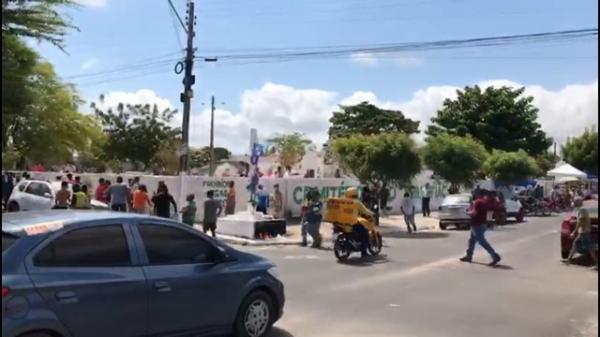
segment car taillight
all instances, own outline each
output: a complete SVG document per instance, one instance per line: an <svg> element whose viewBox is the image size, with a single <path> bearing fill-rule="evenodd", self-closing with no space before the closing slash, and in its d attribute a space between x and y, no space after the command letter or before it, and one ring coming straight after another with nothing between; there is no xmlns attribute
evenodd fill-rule
<svg viewBox="0 0 600 337"><path fill-rule="evenodd" d="M9 291L9 288L3 287L2 288L2 298L4 298L8 295Z"/></svg>

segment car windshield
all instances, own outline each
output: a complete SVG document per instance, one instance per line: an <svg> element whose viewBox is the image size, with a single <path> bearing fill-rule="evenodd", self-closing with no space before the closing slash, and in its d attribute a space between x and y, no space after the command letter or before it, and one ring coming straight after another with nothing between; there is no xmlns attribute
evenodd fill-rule
<svg viewBox="0 0 600 337"><path fill-rule="evenodd" d="M445 198L443 204L450 205L455 204L459 204L470 203L471 197L468 195L452 195L454 196L449 196Z"/></svg>

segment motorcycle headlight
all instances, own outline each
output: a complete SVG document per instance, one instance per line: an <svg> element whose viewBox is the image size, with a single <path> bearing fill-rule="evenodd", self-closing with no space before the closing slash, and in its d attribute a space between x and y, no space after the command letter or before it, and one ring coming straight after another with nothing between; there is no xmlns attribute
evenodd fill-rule
<svg viewBox="0 0 600 337"><path fill-rule="evenodd" d="M276 279L280 280L280 276L278 270L276 266L270 267L267 271L270 275Z"/></svg>

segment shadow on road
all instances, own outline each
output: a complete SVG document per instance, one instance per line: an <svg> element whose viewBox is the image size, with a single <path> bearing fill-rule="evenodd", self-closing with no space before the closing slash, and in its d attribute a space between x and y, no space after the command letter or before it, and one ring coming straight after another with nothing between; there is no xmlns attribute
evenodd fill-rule
<svg viewBox="0 0 600 337"><path fill-rule="evenodd" d="M514 268L508 265L500 264L497 265L492 267L493 266L488 266L488 264L487 263L479 262L471 262L474 264L480 265L495 269L504 270L514 270Z"/></svg>
<svg viewBox="0 0 600 337"><path fill-rule="evenodd" d="M369 256L364 258L358 257L352 257L347 260L343 261L338 261L338 263L351 266L364 267L369 267L369 266L381 264L389 262L387 255L383 255L373 256Z"/></svg>
<svg viewBox="0 0 600 337"><path fill-rule="evenodd" d="M404 231L397 231L391 232L383 234L384 239L387 238L395 238L418 239L436 239L448 237L450 233L442 232L420 232L418 231L413 233L409 233Z"/></svg>
<svg viewBox="0 0 600 337"><path fill-rule="evenodd" d="M292 334L287 331L277 327L273 327L269 334L264 337L294 337Z"/></svg>

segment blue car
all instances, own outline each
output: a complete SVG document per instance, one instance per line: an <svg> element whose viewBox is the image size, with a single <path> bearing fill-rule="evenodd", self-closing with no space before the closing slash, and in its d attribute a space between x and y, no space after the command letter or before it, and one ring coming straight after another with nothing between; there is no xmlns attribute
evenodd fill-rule
<svg viewBox="0 0 600 337"><path fill-rule="evenodd" d="M2 218L2 337L122 337L151 336L215 336L232 334L245 337L257 337L266 335L274 323L282 316L284 304L284 286L278 279L273 265L263 258L238 251L199 232L188 226L166 219L142 215L101 211L50 211L6 213Z"/></svg>

